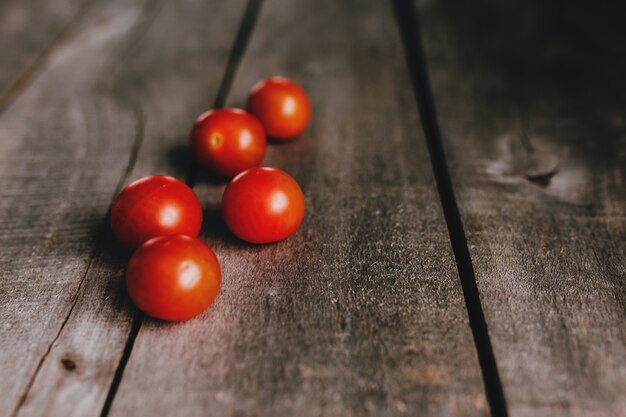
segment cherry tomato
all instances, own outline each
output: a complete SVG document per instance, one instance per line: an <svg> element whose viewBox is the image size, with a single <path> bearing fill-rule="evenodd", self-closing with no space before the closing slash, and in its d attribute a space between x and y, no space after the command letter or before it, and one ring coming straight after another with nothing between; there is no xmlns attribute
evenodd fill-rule
<svg viewBox="0 0 626 417"><path fill-rule="evenodd" d="M233 179L226 188L222 198L222 210L225 221L230 230L238 237L243 240L254 243L265 243L277 241L284 239L296 231L302 221L304 214L304 199L302 191L296 181L284 171L275 168L265 167L256 167L243 172Z"/></svg>
<svg viewBox="0 0 626 417"><path fill-rule="evenodd" d="M204 242L192 237L181 235L167 235L154 238L146 242L137 249L130 260L126 274L126 284L130 297L139 309L156 318L171 321L187 320L205 311L213 302L219 290L221 279L220 266L214 253Z"/></svg>
<svg viewBox="0 0 626 417"><path fill-rule="evenodd" d="M201 227L202 219L202 207L194 192L183 182L172 177L161 175L153 175L138 180L127 186L117 197L112 206L110 218L112 229L119 242L127 249L133 250L148 239L165 234L183 234L196 237Z"/></svg>
<svg viewBox="0 0 626 417"><path fill-rule="evenodd" d="M219 175L231 177L249 168L259 165L263 159L266 149L266 141L264 128L258 120L250 114L238 109L222 109L208 111L200 116L196 121L191 131L190 138L190 144L196 158L201 165Z"/></svg>
<svg viewBox="0 0 626 417"><path fill-rule="evenodd" d="M312 111L310 102L304 90L297 84L290 80L280 77L272 77L256 84L252 89L248 98L247 107L249 111L258 118L264 127L268 136L272 138L284 140L292 139L300 135L309 123Z"/></svg>

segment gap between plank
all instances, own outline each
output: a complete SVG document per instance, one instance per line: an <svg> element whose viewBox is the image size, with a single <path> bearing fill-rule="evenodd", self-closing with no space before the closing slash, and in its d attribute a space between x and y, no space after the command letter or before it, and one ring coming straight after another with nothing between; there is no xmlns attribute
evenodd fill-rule
<svg viewBox="0 0 626 417"><path fill-rule="evenodd" d="M469 320L483 378L485 390L492 417L508 417L507 406L481 302L474 271L461 218L446 161L440 129L438 123L423 50L417 11L412 0L393 0L393 6L404 47L406 59L431 160L432 167L457 266Z"/></svg>
<svg viewBox="0 0 626 417"><path fill-rule="evenodd" d="M257 21L263 1L264 0L248 0L246 7L227 61L226 68L221 81L217 95L214 101L214 108L218 109L224 107L238 68ZM198 172L198 166L194 158L191 167L188 172L185 179L186 184L192 188L195 184Z"/></svg>
<svg viewBox="0 0 626 417"><path fill-rule="evenodd" d="M219 108L223 107L240 63L243 56L259 15L263 0L248 0L234 43L229 55L226 66L214 104L214 108ZM129 360L134 347L135 342L145 318L145 314L139 310L135 310L131 327L124 350L117 367L101 412L100 417L108 417L117 392L122 380L124 372ZM198 167L194 160L186 176L185 182L192 189L196 181Z"/></svg>
<svg viewBox="0 0 626 417"><path fill-rule="evenodd" d="M140 310L135 309L129 335L125 344L124 350L115 372L113 379L102 408L101 415L107 415L121 379L124 368L120 364L128 361L134 342L145 316ZM116 190L113 198L119 194L123 185L128 179L134 167L145 136L145 128L146 120L140 107L137 103L135 106L138 123L137 135L131 151L127 168L121 178ZM108 227L110 211L106 214L104 228Z"/></svg>
<svg viewBox="0 0 626 417"><path fill-rule="evenodd" d="M129 359L134 346L135 341L145 318L145 314L136 308L133 318L130 332L121 358L116 370L100 414L101 417L106 417L109 413L114 399L120 384L127 363Z"/></svg>

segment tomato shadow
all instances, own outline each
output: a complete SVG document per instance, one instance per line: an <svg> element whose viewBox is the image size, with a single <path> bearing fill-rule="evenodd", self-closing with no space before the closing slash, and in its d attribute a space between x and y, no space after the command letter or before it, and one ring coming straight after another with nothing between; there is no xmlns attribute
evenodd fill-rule
<svg viewBox="0 0 626 417"><path fill-rule="evenodd" d="M193 168L195 164L194 163L193 157L187 145L184 145L179 143L168 149L166 153L168 162L176 176L185 181L185 178Z"/></svg>
<svg viewBox="0 0 626 417"><path fill-rule="evenodd" d="M230 178L221 176L207 171L207 170L194 163L191 171L190 172L189 179L188 183L193 185L198 184L206 184L214 186L225 186L230 180Z"/></svg>
<svg viewBox="0 0 626 417"><path fill-rule="evenodd" d="M230 231L224 220L221 209L219 204L205 206L203 210L203 223L200 236L210 244L218 242L228 246L249 247L254 247L258 246L239 239Z"/></svg>
<svg viewBox="0 0 626 417"><path fill-rule="evenodd" d="M167 160L172 169L172 173L192 187L197 183L212 185L224 185L228 183L229 179L207 171L197 164L188 146L179 143L171 147L167 152Z"/></svg>
<svg viewBox="0 0 626 417"><path fill-rule="evenodd" d="M293 143L298 141L300 137L298 137L291 139L286 140L282 139L279 139L271 137L267 137L267 141L268 145L273 146L279 147L286 146Z"/></svg>
<svg viewBox="0 0 626 417"><path fill-rule="evenodd" d="M132 255L132 252L122 247L117 241L112 231L107 212L107 219L104 230L101 234L101 238L97 245L96 253L91 266L92 272L96 275L96 279L106 279L105 295L113 305L114 310L121 312L133 313L135 308L127 293L125 282L125 274L128 263Z"/></svg>
<svg viewBox="0 0 626 417"><path fill-rule="evenodd" d="M77 292L81 304L88 303L91 311L108 319L113 314L113 320L118 320L122 317L131 316L135 309L127 293L125 283L125 272L132 253L124 249L117 241L111 229L109 220L110 216L110 209L103 214L100 210L96 211L83 206L77 208L67 215L72 221L81 222L88 222L94 224L93 229L89 231L89 236L83 237L79 240L52 238L49 250L54 251L59 250L52 245L63 245L76 251L76 255L84 260L84 267ZM64 254L60 252L57 256L64 258Z"/></svg>

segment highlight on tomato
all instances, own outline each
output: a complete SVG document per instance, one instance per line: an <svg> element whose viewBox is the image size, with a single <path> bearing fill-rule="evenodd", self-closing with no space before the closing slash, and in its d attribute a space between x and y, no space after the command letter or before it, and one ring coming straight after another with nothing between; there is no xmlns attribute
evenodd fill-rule
<svg viewBox="0 0 626 417"><path fill-rule="evenodd" d="M221 176L230 178L245 170L260 164L265 156L266 148L266 135L263 127L256 117L242 110L236 109L219 109L208 111L198 117L190 133L190 143L194 156L201 166Z"/></svg>
<svg viewBox="0 0 626 417"><path fill-rule="evenodd" d="M152 175L135 181L122 190L115 200L111 208L110 219L112 229L115 236L122 245L129 250L133 250L146 241L156 236L172 234L182 234L197 237L202 223L202 208L200 202L194 192L183 182L173 177L162 175Z"/></svg>
<svg viewBox="0 0 626 417"><path fill-rule="evenodd" d="M252 89L248 97L247 106L248 111L257 117L265 129L268 136L275 139L284 140L294 139L304 131L310 121L312 112L310 101L306 93L298 84L284 77L271 77L256 84Z"/></svg>
<svg viewBox="0 0 626 417"><path fill-rule="evenodd" d="M256 167L243 172L234 178L225 189L222 199L222 210L225 222L234 235L245 241L253 243L267 243L283 240L295 232L303 221L305 206L304 197L301 189L296 181L285 172L279 169L270 167Z"/></svg>
<svg viewBox="0 0 626 417"><path fill-rule="evenodd" d="M213 251L203 241L184 235L164 235L147 241L137 249L130 260L126 274L126 283L129 296L138 308L154 318L170 321L178 321L190 319L205 311L215 300L221 284L221 274L219 262Z"/></svg>

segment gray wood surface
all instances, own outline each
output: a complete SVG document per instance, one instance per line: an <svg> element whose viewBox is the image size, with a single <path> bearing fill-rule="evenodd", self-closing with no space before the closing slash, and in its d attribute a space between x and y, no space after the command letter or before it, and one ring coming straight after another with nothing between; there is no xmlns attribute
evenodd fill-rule
<svg viewBox="0 0 626 417"><path fill-rule="evenodd" d="M64 37L85 11L92 0L27 0L1 0L0 8L0 111L22 90L27 87L37 71L43 64L58 43L62 42Z"/></svg>
<svg viewBox="0 0 626 417"><path fill-rule="evenodd" d="M282 243L254 247L236 240L224 227L218 211L223 185L207 178L199 178L195 189L208 209L203 236L215 250L224 268L223 287L214 306L204 315L186 323L167 324L147 319L140 330L110 413L114 416L142 415L299 416L382 416L402 415L479 416L488 414L478 365L448 238L434 184L390 4L384 2L288 1L267 0L227 103L241 106L253 82L270 75L281 74L297 79L311 95L315 114L309 130L296 142L271 146L266 163L281 167L295 176L307 196L307 214L300 231Z"/></svg>
<svg viewBox="0 0 626 417"><path fill-rule="evenodd" d="M126 167L137 128L134 112L118 105L113 97L95 91L98 79L104 78L115 60L122 41L141 17L141 8L138 2L121 2L91 11L64 42L58 45L46 66L31 84L1 116L0 125L0 257L1 266L0 291L3 300L0 306L0 367L2 374L0 381L0 415L10 415L22 400L22 396L73 306L76 294L89 265L96 235L102 227L105 214ZM108 19L108 24L95 25L102 18Z"/></svg>
<svg viewBox="0 0 626 417"><path fill-rule="evenodd" d="M113 0L96 4L69 32L65 41L57 45L39 74L0 119L1 154L0 175L0 260L2 264L0 326L0 415L99 415L127 341L134 309L125 296L123 276L127 255L121 252L109 234L102 234L107 209L121 184L156 171L184 177L189 169L185 149L188 129L197 114L208 106L209 100L217 91L244 7L244 1L227 2L181 1L173 2Z"/></svg>
<svg viewBox="0 0 626 417"><path fill-rule="evenodd" d="M218 1L190 0L0 0L0 409L0 416L207 416L487 416L489 409L459 279L391 4L376 0L265 0L246 53L235 39L255 0ZM416 0L438 124L510 417L626 417L626 197L625 36L618 5L589 5L583 2ZM278 74L294 78L310 93L315 113L310 127L298 141L271 145L265 163L285 169L299 181L307 197L307 213L300 231L284 242L259 246L244 244L229 233L220 217L219 205L224 183L194 170L187 147L187 133L196 116L217 102L242 107L250 87L261 78ZM215 250L223 266L224 284L213 308L193 321L170 324L142 317L127 298L122 277L128 257L114 242L106 222L107 208L123 184L155 172L189 179L206 208L202 236ZM253 27L248 15L242 29ZM233 57L244 53L240 67Z"/></svg>
<svg viewBox="0 0 626 417"><path fill-rule="evenodd" d="M624 46L625 37L618 6L604 5L592 11L588 2L507 2L438 0L420 2L420 20L434 96L448 161L505 394L512 417L565 416L626 416L626 326L624 310L626 303L626 172L626 119L623 114L626 94Z"/></svg>

